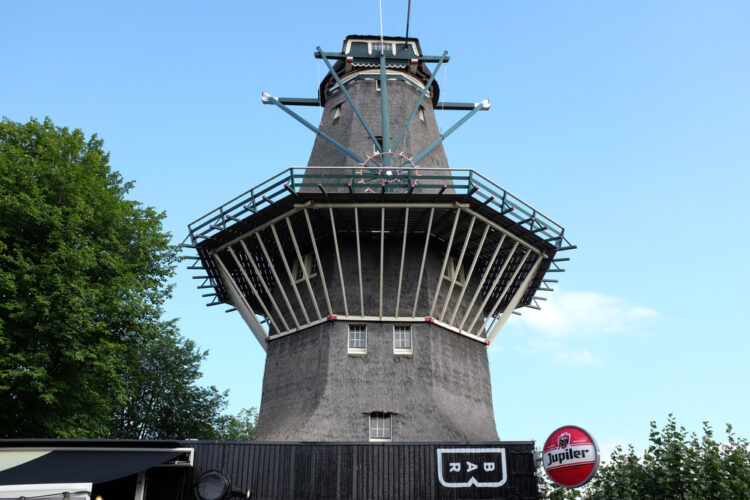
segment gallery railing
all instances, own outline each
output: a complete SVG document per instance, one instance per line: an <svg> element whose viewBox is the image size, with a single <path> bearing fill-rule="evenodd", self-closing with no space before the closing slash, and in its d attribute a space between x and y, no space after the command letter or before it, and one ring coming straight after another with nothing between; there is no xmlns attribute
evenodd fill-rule
<svg viewBox="0 0 750 500"><path fill-rule="evenodd" d="M291 167L266 180L187 225L190 232L181 245L191 247L247 217L251 213L255 213L288 196L317 190L322 193L347 191L353 194L378 193L385 195L414 193L440 195L449 193L470 196L499 212L509 219L548 241L560 251L576 248L565 237L563 226L473 169L451 169L409 168L399 170L395 167L374 168L354 167Z"/></svg>

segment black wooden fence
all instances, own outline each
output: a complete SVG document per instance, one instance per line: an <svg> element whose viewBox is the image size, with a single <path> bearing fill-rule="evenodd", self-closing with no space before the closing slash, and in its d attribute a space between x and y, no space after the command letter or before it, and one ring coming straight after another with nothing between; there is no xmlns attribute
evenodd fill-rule
<svg viewBox="0 0 750 500"><path fill-rule="evenodd" d="M179 499L195 499L194 482L204 471L215 470L223 472L229 479L233 488L243 492L249 490L253 499L431 499L539 498L534 473L533 442L506 442L461 444L419 443L298 443L189 441L181 444L195 449L194 468L176 475L163 470L161 474L150 474L147 497L156 499L159 491L180 491ZM175 480L183 484L176 488Z"/></svg>

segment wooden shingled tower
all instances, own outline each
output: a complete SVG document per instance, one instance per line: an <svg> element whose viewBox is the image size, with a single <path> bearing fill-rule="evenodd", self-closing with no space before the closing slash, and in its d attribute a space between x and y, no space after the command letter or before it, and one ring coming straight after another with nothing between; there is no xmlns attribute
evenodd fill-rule
<svg viewBox="0 0 750 500"><path fill-rule="evenodd" d="M211 305L226 304L240 313L267 354L257 437L261 441L328 441L485 442L498 440L493 411L487 348L513 313L524 307L538 308L539 292L551 292L549 273L561 271L559 252L575 248L567 242L563 227L474 170L450 168L441 142L476 112L489 109L489 102L465 103L440 102L436 74L449 56L425 56L417 39L347 36L341 52L315 51L330 70L319 86L317 98L278 98L263 92L263 102L280 108L317 134L307 167L286 169L191 224L185 246L196 250L191 268L200 269L200 288L210 291ZM435 109L464 111L463 117L441 134L435 119ZM291 109L297 106L323 106L320 126L312 125Z"/></svg>

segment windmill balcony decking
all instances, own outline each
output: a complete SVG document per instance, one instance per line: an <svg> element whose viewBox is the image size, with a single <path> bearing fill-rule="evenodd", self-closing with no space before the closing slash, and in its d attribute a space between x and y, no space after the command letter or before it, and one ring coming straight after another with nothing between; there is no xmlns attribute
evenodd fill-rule
<svg viewBox="0 0 750 500"><path fill-rule="evenodd" d="M512 312L521 307L539 308L539 292L552 291L547 273L563 272L557 252L576 248L567 241L562 226L472 169L403 169L388 165L371 167L292 167L280 173L191 223L183 246L197 250L189 269L201 270L198 288L211 290L209 305L229 304L240 312L261 344L326 321L385 321L397 323L429 322L486 344L493 340Z"/></svg>

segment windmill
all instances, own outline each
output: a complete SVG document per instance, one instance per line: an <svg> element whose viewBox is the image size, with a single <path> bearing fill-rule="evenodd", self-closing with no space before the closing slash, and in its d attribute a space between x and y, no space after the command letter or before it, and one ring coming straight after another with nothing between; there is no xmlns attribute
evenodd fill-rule
<svg viewBox="0 0 750 500"><path fill-rule="evenodd" d="M307 167L286 169L190 224L185 246L195 250L193 269L201 269L199 289L209 290L210 306L225 304L238 311L267 354L256 439L269 441L478 442L497 441L486 348L519 307L539 308L540 292L552 292L553 273L562 272L560 253L572 249L562 226L473 169L451 169L441 143L477 112L490 109L489 101L458 103L440 101L436 75L449 56L425 56L417 39L351 35L344 40L342 52L314 52L330 70L319 86L317 98L284 98L262 93L263 102L281 109L317 135ZM457 122L441 134L435 118L435 110L465 111ZM293 106L323 106L320 125L316 127L293 110Z"/></svg>

